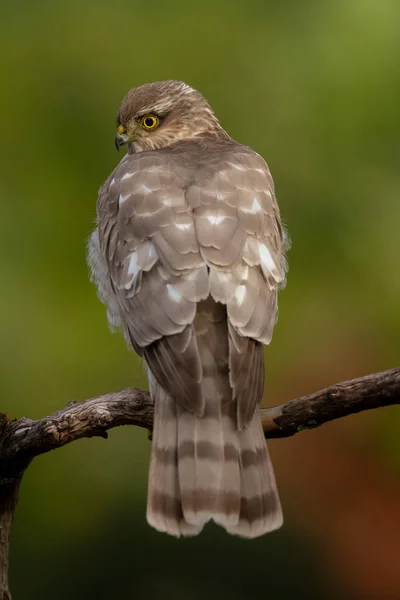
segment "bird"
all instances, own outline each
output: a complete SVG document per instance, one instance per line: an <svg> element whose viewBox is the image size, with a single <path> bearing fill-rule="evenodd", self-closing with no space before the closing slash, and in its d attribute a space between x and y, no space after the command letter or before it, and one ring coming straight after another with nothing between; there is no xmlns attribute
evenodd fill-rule
<svg viewBox="0 0 400 600"><path fill-rule="evenodd" d="M283 520L278 490L261 423L259 407L264 387L264 345L270 343L277 316L277 295L286 282L288 236L283 228L270 171L264 159L257 152L230 137L201 93L182 81L170 80L144 84L130 90L121 103L117 116L116 149L126 146L126 154L98 191L96 227L88 241L87 261L101 301L106 305L110 329L122 329L128 344L143 360L148 376L150 394L155 406L147 501L147 521L155 529L177 537L197 535L212 520L231 534L251 539L281 527Z"/></svg>

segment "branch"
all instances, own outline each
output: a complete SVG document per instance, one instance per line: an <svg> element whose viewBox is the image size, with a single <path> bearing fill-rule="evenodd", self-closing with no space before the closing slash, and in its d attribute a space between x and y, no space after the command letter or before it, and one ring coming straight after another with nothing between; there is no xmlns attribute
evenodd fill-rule
<svg viewBox="0 0 400 600"><path fill-rule="evenodd" d="M315 428L329 421L367 410L393 405L400 404L400 368L394 368L389 370L338 383L315 393L292 400L282 405L268 409L261 409L261 417L266 438L272 438L289 437L302 430Z"/></svg>
<svg viewBox="0 0 400 600"><path fill-rule="evenodd" d="M152 429L153 413L153 403L148 392L134 388L129 388L108 394L77 403L72 402L62 409L51 415L38 420L23 418L3 425L4 432L0 436L0 473L17 474L33 457L63 446L80 438L99 436L107 438L107 430L123 425L134 425L148 429ZM395 368L390 370L339 383L317 392L288 402L277 407L260 409L263 426L266 438L289 437L302 430L317 427L328 421L366 410L400 403L400 368Z"/></svg>
<svg viewBox="0 0 400 600"><path fill-rule="evenodd" d="M151 430L153 419L153 405L148 392L132 388L126 389L78 403L71 402L68 406L51 415L38 420L25 419L11 420L5 415L0 415L0 600L10 600L7 578L9 535L20 483L23 473L34 457L65 445L80 438L99 436L106 438L108 430L121 425L137 425ZM264 430L266 438L288 437L304 429L315 428L328 421L366 410L400 403L400 368L395 368L387 371L336 384L318 392L288 402L277 407L260 410Z"/></svg>

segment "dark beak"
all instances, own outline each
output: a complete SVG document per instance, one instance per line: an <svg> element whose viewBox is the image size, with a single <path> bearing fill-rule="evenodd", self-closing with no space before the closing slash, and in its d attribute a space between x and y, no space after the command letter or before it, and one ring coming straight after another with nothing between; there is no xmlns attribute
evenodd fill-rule
<svg viewBox="0 0 400 600"><path fill-rule="evenodd" d="M115 137L115 146L118 151L119 151L119 148L127 143L121 135L117 132L116 136Z"/></svg>

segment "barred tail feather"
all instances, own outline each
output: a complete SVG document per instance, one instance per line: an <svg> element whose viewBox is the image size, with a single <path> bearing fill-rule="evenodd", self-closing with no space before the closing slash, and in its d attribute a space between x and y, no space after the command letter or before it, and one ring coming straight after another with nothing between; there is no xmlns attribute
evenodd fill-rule
<svg viewBox="0 0 400 600"><path fill-rule="evenodd" d="M238 521L235 525L226 528L229 533L235 534L243 537L252 538L260 536L279 528L283 522L283 517L273 468L265 440L258 409L257 407L249 424L242 430L237 433L239 448L239 458L241 485L240 511Z"/></svg>
<svg viewBox="0 0 400 600"><path fill-rule="evenodd" d="M249 538L257 537L280 527L282 523L282 514L272 466L268 453L257 408L250 423L241 431L237 431L234 403L224 404L218 415L213 405L202 418L183 409L153 380L151 387L156 404L152 453L150 468L147 513L148 522L156 529L177 536L197 535L202 529L205 523L212 519L230 533Z"/></svg>
<svg viewBox="0 0 400 600"><path fill-rule="evenodd" d="M184 412L178 417L178 470L183 514L187 522L196 526L202 526L211 519L223 525L237 523L240 504L240 475L238 463L238 452L235 433L232 420L221 409L220 403L207 402L204 417L199 417L192 413Z"/></svg>
<svg viewBox="0 0 400 600"><path fill-rule="evenodd" d="M147 522L156 529L174 536L187 535L197 535L203 527L193 526L186 522L183 516L178 476L177 441L177 427L176 402L162 389L149 372L150 391L155 403L152 450L149 473L147 507Z"/></svg>

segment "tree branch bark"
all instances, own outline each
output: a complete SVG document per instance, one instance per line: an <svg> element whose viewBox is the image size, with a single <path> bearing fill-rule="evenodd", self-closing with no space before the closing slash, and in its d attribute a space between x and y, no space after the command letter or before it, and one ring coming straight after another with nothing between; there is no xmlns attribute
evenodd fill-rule
<svg viewBox="0 0 400 600"><path fill-rule="evenodd" d="M9 537L21 479L25 470L34 457L65 445L80 438L99 436L107 438L107 430L123 425L137 425L151 430L153 419L153 404L148 392L134 388L129 388L108 394L78 403L72 402L57 412L38 420L26 418L11 420L5 415L0 415L0 600L12 600L8 588L8 561ZM339 383L312 394L295 399L277 407L260 409L261 417L266 438L289 437L302 430L317 427L328 421L366 410L400 403L400 367L394 369Z"/></svg>

